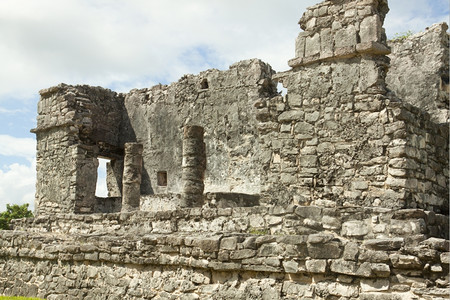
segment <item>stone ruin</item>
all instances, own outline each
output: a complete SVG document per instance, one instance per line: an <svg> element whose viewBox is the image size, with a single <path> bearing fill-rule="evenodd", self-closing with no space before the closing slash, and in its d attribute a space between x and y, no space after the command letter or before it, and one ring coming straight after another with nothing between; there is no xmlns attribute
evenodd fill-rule
<svg viewBox="0 0 450 300"><path fill-rule="evenodd" d="M289 60L290 70L276 73L269 65L257 59L238 62L225 71L208 70L196 75L186 75L176 83L135 90L123 95L101 87L59 85L40 92L37 127L31 131L37 135L37 182L35 218L13 221L13 230L0 232L0 294L36 296L52 299L449 299L449 112L448 79L449 40L446 23L438 24L405 40L388 42L382 25L389 8L386 0L332 0L307 8L299 23L302 30L296 40L295 58ZM108 198L95 197L98 158L109 158L107 169ZM288 90L285 96L277 91L279 82Z"/></svg>

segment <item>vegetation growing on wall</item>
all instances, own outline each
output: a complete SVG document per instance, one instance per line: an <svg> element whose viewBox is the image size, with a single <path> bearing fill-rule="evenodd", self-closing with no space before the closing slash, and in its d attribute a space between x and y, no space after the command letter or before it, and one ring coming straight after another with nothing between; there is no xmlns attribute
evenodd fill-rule
<svg viewBox="0 0 450 300"><path fill-rule="evenodd" d="M395 33L393 37L390 41L395 42L400 42L405 40L414 34L415 33L411 30L409 30L405 32Z"/></svg>

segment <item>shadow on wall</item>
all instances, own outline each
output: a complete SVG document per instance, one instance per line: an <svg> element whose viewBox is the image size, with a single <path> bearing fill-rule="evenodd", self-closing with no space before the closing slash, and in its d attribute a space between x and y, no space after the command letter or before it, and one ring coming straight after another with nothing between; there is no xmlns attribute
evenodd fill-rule
<svg viewBox="0 0 450 300"><path fill-rule="evenodd" d="M129 115L127 109L124 109L122 120L120 136L120 144L123 148L125 143L134 142L132 143L138 142L137 139L136 134L131 124ZM148 171L143 163L142 173L141 190L141 195L150 195L154 194L154 191Z"/></svg>

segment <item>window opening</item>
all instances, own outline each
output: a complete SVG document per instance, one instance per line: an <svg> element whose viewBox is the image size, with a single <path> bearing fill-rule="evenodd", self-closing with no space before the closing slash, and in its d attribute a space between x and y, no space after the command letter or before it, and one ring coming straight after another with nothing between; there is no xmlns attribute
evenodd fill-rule
<svg viewBox="0 0 450 300"><path fill-rule="evenodd" d="M201 89L208 89L209 87L208 81L206 78L202 80L201 83Z"/></svg>
<svg viewBox="0 0 450 300"><path fill-rule="evenodd" d="M277 85L277 90L278 94L282 96L286 96L287 92L287 88L283 87L282 83L280 81Z"/></svg>
<svg viewBox="0 0 450 300"><path fill-rule="evenodd" d="M106 166L111 160L110 159L102 158L98 158L99 164L97 170L97 179L95 196L98 197L108 197L107 183L107 179L106 173L107 175Z"/></svg>
<svg viewBox="0 0 450 300"><path fill-rule="evenodd" d="M165 171L158 171L157 174L157 185L160 186L167 186L167 172Z"/></svg>

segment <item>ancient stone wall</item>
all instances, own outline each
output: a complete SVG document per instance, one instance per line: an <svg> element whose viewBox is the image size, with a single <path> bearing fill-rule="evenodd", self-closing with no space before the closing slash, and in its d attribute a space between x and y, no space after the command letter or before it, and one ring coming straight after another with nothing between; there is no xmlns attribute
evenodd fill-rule
<svg viewBox="0 0 450 300"><path fill-rule="evenodd" d="M32 130L37 136L37 176L36 199L36 213L75 212L92 212L95 204L95 185L97 178L97 157L101 155L113 158L122 156L118 139L118 134L121 121L121 107L123 107L123 97L114 92L105 89L86 86L71 87L63 84L55 87L40 91L41 97L38 106L37 128Z"/></svg>
<svg viewBox="0 0 450 300"><path fill-rule="evenodd" d="M107 182L110 197L122 197L123 165L123 147L126 142L137 142L143 144L143 165L140 184L141 202L155 195L174 195L183 193L183 129L187 126L200 126L204 128L206 162L203 181L205 192L262 195L260 203L277 204L294 204L353 205L393 207L418 207L443 212L448 211L448 128L434 124L437 113L427 115L388 92L385 79L388 68L393 75L388 78L407 78L401 67L389 66L388 49L382 24L388 9L386 1L325 1L308 9L300 20L301 31L296 42L296 57L288 62L293 70L276 74L267 64L255 59L236 63L227 71L209 70L196 75L187 75L177 82L167 86L159 85L148 89L134 90L124 96L99 88L62 86L43 91L38 120L38 145L47 143L43 128L54 128L54 134L65 136L64 130L75 128L71 135L75 165L61 170L56 167L69 149L64 140L56 139L55 146L62 148L53 159L38 159L38 210L53 201L39 200L46 193L54 194L58 187L45 180L48 169L53 169L64 186L77 190L74 210L78 212L92 212L112 205L95 204L96 158L102 156L109 158ZM445 26L441 24L414 38L394 47L393 61L418 60L413 54L407 56L408 46L430 42L434 54L428 75L433 80L439 77L441 88L445 82L442 74L449 64L443 57ZM57 92L77 99L65 108L55 109L55 103L46 100ZM275 87L276 81L283 82L289 93L284 97L278 95ZM56 124L63 121L66 111L76 126L63 127ZM441 90L439 100L422 101L419 108L428 103L443 103ZM182 207L181 200L164 208ZM418 93L410 93L405 98L413 98ZM74 205L61 200L67 208ZM44 152L45 147L39 146L37 152ZM144 205L149 209L161 205Z"/></svg>
<svg viewBox="0 0 450 300"><path fill-rule="evenodd" d="M389 44L392 50L390 68L386 78L389 88L401 99L429 113L433 121L440 123L449 123L449 42L448 25L444 23L432 25L423 32L415 34L409 37L401 37L395 40L390 41Z"/></svg>
<svg viewBox="0 0 450 300"><path fill-rule="evenodd" d="M385 76L389 60L384 54L389 54L382 25L387 8L384 1L342 1L333 3L325 2L309 8L299 23L305 31L300 33L296 46L296 58L289 60L293 70L273 76L288 89L287 96L261 100L255 104L258 109L257 118L263 123L259 124L261 148L266 157L263 161L262 179L264 190L276 204L285 203L328 205L350 205L396 207L421 207L441 212L448 212L448 127L435 125L430 118L415 108L387 95Z"/></svg>
<svg viewBox="0 0 450 300"><path fill-rule="evenodd" d="M259 148L253 104L260 97L276 95L276 87L270 78L275 73L268 65L256 59L235 63L227 71L209 70L196 75L187 75L177 82L167 86L156 86L149 89L134 90L127 94L125 101L126 118L130 120L130 126L125 128L121 136L126 141L136 141L144 145L144 170L141 191L142 195L181 193L183 189L182 174L182 142L184 125L203 126L207 161L204 182L206 192L232 192L258 194L260 190L259 171L255 166L259 164ZM165 185L158 185L158 172L163 172L167 175Z"/></svg>
<svg viewBox="0 0 450 300"><path fill-rule="evenodd" d="M261 180L266 183L265 192L271 195L275 203L288 203L324 205L330 206L351 205L395 207L420 207L448 214L448 127L430 122L428 115L419 112L416 108L397 102L392 102L382 95L372 96L348 96L331 105L328 98L317 98L310 100L305 100L297 106L292 104L289 92L287 102L269 100L260 106L261 115L271 111L273 117L261 125L262 150L271 153L262 166L266 176ZM277 110L280 106L284 107L284 111Z"/></svg>
<svg viewBox="0 0 450 300"><path fill-rule="evenodd" d="M338 299L418 299L443 298L448 295L449 242L441 238L448 224L448 217L417 209L401 210L352 208L326 209L318 207L287 206L270 208L264 207L213 209L198 208L151 213L130 213L99 215L58 215L48 218L41 217L14 222L17 230L25 227L28 231L1 232L0 271L0 293L39 296L49 299L108 299L112 296L127 299L160 299L173 297L183 299L267 299Z"/></svg>
<svg viewBox="0 0 450 300"><path fill-rule="evenodd" d="M37 217L14 221L12 231L0 231L0 294L37 296L54 299L371 299L449 299L449 273L448 160L449 124L440 124L429 109L442 108L431 84L427 108L403 98L413 97L414 93L397 97L385 80L389 65L389 50L382 25L388 9L386 0L339 0L323 2L308 9L300 20L301 31L296 42L296 57L288 62L292 70L275 74L270 66L256 59L238 62L225 71L209 70L196 75L186 75L176 83L132 91L124 96L101 88L62 85L42 91L36 132L38 141ZM111 159L107 169L108 199L94 196L98 156ZM444 25L411 40L413 44L439 40L435 34ZM284 97L276 92L276 82L280 82L289 90ZM431 68L434 75L448 67L448 59L440 69ZM394 50L400 61L406 52Z"/></svg>

